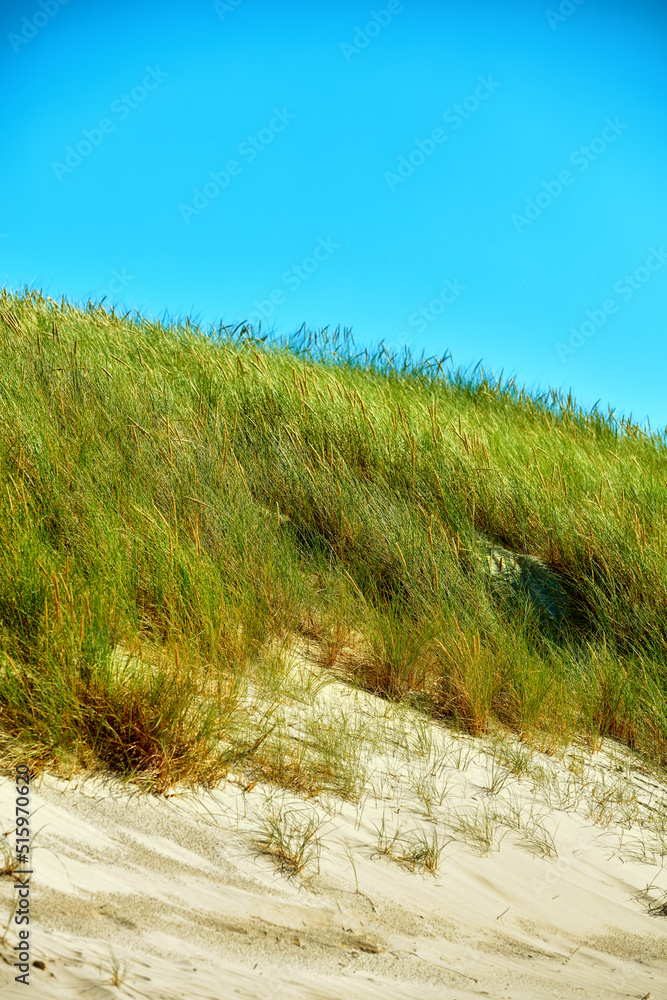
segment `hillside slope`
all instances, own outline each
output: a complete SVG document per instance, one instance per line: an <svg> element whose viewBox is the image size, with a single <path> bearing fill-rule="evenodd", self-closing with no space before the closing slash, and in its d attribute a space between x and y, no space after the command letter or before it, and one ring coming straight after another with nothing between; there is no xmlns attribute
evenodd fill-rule
<svg viewBox="0 0 667 1000"><path fill-rule="evenodd" d="M402 367L381 355L354 359L349 343L323 336L300 346L267 344L245 329L204 332L115 315L98 306L78 308L30 292L0 297L0 706L0 751L6 764L27 759L34 769L113 771L163 791L175 782L216 783L234 761L250 761L280 782L318 781L305 765L280 759L271 740L271 706L281 703L281 677L276 648L307 636L322 665L387 699L406 699L429 715L477 735L498 723L540 747L563 745L577 733L591 744L608 735L641 752L652 767L667 765L667 576L665 572L667 455L664 439L556 397L533 398L512 386L405 360ZM479 557L480 539L544 568L562 589L564 615L541 615L526 586L502 587ZM261 724L240 707L252 680L268 707ZM128 650L134 667L119 667L118 650Z"/></svg>

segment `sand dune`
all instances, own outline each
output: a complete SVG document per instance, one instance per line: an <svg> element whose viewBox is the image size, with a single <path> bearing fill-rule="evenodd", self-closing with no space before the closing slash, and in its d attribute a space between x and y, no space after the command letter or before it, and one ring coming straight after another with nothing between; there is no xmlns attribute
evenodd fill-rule
<svg viewBox="0 0 667 1000"><path fill-rule="evenodd" d="M293 707L292 738L304 740L303 713L314 710L325 725L347 724L372 737L364 759L366 790L355 804L324 793L308 800L259 783L246 790L238 774L216 791L148 798L116 782L93 778L68 782L48 775L34 786L31 805L33 830L38 831L32 856L31 953L45 968L31 967L29 993L14 981L11 953L17 937L12 926L0 953L1 996L98 1000L106 998L292 1000L491 998L498 1000L667 998L667 917L660 910L667 897L667 786L645 772L631 754L608 742L595 754L576 746L563 758L525 750L507 738L497 744L456 734L336 681L323 689L314 708ZM320 851L297 877L261 849L262 823L271 813L287 833L320 823L312 842ZM14 811L15 785L5 777L0 786L4 831ZM0 879L3 928L10 913L11 878ZM123 967L120 987L111 983L114 959Z"/></svg>

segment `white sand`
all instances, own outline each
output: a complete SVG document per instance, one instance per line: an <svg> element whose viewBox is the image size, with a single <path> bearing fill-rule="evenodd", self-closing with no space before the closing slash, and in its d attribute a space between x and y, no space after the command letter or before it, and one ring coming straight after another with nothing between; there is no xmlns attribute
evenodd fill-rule
<svg viewBox="0 0 667 1000"><path fill-rule="evenodd" d="M367 759L366 793L356 805L325 795L309 800L258 784L245 793L233 776L217 791L148 798L114 783L93 779L77 784L46 776L32 791L32 825L38 832L32 856L31 951L47 968L30 968L30 992L13 981L14 969L0 962L1 996L98 1000L105 998L291 1000L435 1000L489 997L495 1000L667 998L667 917L648 912L667 897L667 842L653 827L667 808L667 788L645 773L635 760L610 743L593 756L580 749L561 760L535 752L530 762L533 776L509 774L485 752L483 741L453 735L436 724L419 725L409 712L388 711L386 703L334 682L321 693L322 727L342 713L369 734L383 727L395 740ZM321 856L301 877L289 878L253 845L272 796L274 809L320 818ZM436 875L410 870L377 850L383 818L386 832L401 826L404 838L438 835L444 846ZM505 818L486 857L462 831L460 815L495 811ZM1 779L0 808L4 833L14 813L14 783ZM10 913L11 879L0 880L1 932ZM111 985L111 951L128 968L121 987ZM431 772L431 816L415 788ZM543 846L529 844L530 814L542 832ZM11 928L0 954L8 960L17 935ZM485 789L503 773L506 781L496 793ZM606 826L587 815L594 802ZM295 708L293 722L297 739L301 722Z"/></svg>

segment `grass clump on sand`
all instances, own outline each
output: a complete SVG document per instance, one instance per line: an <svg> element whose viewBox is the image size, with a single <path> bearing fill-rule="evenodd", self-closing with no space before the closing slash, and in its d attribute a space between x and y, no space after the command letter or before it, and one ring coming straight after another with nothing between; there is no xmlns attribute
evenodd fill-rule
<svg viewBox="0 0 667 1000"><path fill-rule="evenodd" d="M667 586L664 515L667 492L667 454L664 438L597 410L587 413L554 392L538 397L480 374L445 371L443 365L375 355L352 356L351 340L325 334L269 344L245 328L210 331L119 316L93 304L80 308L29 292L0 295L0 752L5 769L19 758L39 768L110 770L161 792L178 782L214 784L233 766L252 761L257 773L298 789L298 756L276 755L275 715L286 687L275 649L305 637L323 666L392 700L409 700L425 712L480 735L495 721L547 749L580 734L593 743L606 734L640 751L652 766L667 767ZM562 623L543 622L529 602L505 600L480 568L478 549L481 536L516 552L535 555L562 580L572 611ZM329 785L331 775L311 775L312 790Z"/></svg>

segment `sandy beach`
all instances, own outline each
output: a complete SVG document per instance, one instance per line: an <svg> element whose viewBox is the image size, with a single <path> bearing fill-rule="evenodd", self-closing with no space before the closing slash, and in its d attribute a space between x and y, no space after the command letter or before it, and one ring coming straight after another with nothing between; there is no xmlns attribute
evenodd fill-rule
<svg viewBox="0 0 667 1000"><path fill-rule="evenodd" d="M289 707L292 739L305 739L307 717L313 713L322 727L358 726L365 784L356 803L323 793L309 800L231 772L225 785L213 791L179 791L151 798L113 780L43 777L32 789L31 962L30 997L94 1000L107 998L293 1000L488 998L495 1000L606 1000L613 997L667 998L667 849L664 832L667 787L645 772L628 751L608 741L597 753L577 746L564 755L529 752L509 736L481 739L456 733L335 680L323 687L313 705ZM281 861L265 836L268 816L293 840L311 824L303 870L298 875ZM3 997L26 996L11 965L16 933L12 925L3 942L0 982ZM13 815L14 783L5 778L0 787L3 818ZM10 913L11 878L1 881L3 928ZM299 669L313 668L303 657Z"/></svg>

